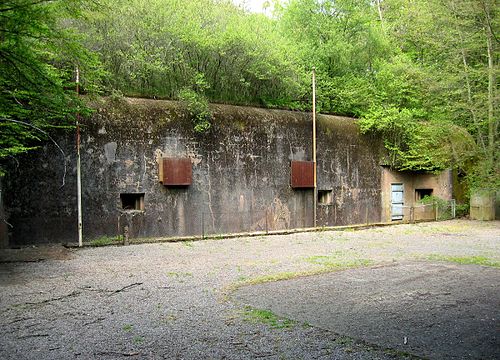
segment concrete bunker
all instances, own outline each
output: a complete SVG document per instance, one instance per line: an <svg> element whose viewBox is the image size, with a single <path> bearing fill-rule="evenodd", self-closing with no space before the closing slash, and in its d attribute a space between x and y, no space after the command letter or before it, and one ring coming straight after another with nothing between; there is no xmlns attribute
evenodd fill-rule
<svg viewBox="0 0 500 360"><path fill-rule="evenodd" d="M313 227L314 190L312 183L312 162L311 113L212 104L213 120L211 131L201 136L193 131L188 116L177 102L127 98L119 102L107 100L97 103L94 116L85 122L82 131L83 226L85 239L122 235L124 226L128 226L130 237L163 237L188 236ZM391 184L403 184L403 209L415 202L417 189L433 189L431 194L451 200L451 177L448 171L439 175L400 173L381 166L384 151L380 138L360 135L356 119L319 114L317 126L317 226L326 226L374 223L391 220ZM60 188L58 178L63 171L52 146L46 145L40 151L24 155L4 180L4 206L12 226L9 230L10 245L46 242L74 242L76 237L76 187L74 170L68 174L65 187ZM72 134L61 134L58 142L69 155L68 164L75 163ZM33 189L42 187L47 190L42 198ZM403 213L402 220L408 219L409 214Z"/></svg>

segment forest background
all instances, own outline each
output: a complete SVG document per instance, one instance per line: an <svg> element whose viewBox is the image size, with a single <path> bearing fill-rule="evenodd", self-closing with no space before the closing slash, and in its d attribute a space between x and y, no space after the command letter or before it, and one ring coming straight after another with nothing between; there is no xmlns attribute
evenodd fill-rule
<svg viewBox="0 0 500 360"><path fill-rule="evenodd" d="M0 166L23 153L35 149L55 131L74 126L76 114L86 116L92 112L75 92L75 67L80 68L82 93L92 96L130 96L183 100L193 118L195 130L202 133L210 130L209 102L311 111L311 71L315 67L317 80L317 108L318 112L358 117L362 133L381 135L388 153L387 164L398 170L434 171L453 167L470 188L500 189L500 145L498 133L499 11L498 0L293 0L273 1L266 4L273 12L252 13L226 0L4 0L0 5Z"/></svg>

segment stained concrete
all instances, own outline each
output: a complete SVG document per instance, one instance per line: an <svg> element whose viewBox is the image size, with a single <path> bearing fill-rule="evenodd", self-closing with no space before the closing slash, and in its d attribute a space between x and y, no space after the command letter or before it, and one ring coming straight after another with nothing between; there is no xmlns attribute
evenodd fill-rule
<svg viewBox="0 0 500 360"><path fill-rule="evenodd" d="M207 134L196 134L185 110L176 102L139 99L101 100L91 104L96 110L92 117L83 121L81 153L82 174L83 232L86 239L120 235L127 224L131 237L178 236L301 228L313 226L313 189L294 190L290 186L290 160L312 160L311 113L306 113L212 104L212 127ZM76 241L77 232L76 181L74 134L68 131L56 139L67 155L64 159L52 144L19 158L19 166L13 163L5 182L5 206L11 223L10 244ZM318 208L319 225L339 225L380 221L380 180L379 153L382 149L379 139L360 135L355 119L330 116L318 116L318 188L334 190L335 202ZM192 164L193 184L187 187L165 187L159 181L158 161L162 156L190 158ZM145 211L123 211L119 193L144 193ZM65 184L61 187L64 162L68 167Z"/></svg>
<svg viewBox="0 0 500 360"><path fill-rule="evenodd" d="M304 228L313 226L313 189L292 189L290 185L290 160L312 160L312 115L308 113L213 104L211 108L213 115L211 130L204 134L195 134L190 117L179 102L127 98L122 100L100 99L90 105L96 109L91 118L82 120L81 144L83 231L85 240L121 235L127 225L131 237L167 237ZM52 144L47 144L39 150L21 156L10 164L4 183L4 207L9 223L9 241L11 245L77 241L76 156L74 134L71 130L55 136L65 156ZM351 118L319 115L317 130L317 159L318 189L331 191L331 203L317 205L318 226L376 223L381 221L382 213L381 162L383 147L380 138L360 134L357 121ZM166 187L159 182L159 160L163 157L189 158L192 165L192 185L185 187ZM120 199L120 193L144 193L144 211L124 211ZM63 182L64 164L68 170Z"/></svg>
<svg viewBox="0 0 500 360"><path fill-rule="evenodd" d="M500 336L498 332L500 324L500 269L471 265L458 265L439 263L407 263L399 265L360 269L251 286L239 290L235 297L241 302L256 308L269 309L277 314L300 322L304 322L386 348L390 348L432 359L500 359Z"/></svg>

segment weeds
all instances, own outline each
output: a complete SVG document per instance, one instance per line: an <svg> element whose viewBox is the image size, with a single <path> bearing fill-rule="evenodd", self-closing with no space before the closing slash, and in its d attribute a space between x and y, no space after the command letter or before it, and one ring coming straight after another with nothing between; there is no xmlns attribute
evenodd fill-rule
<svg viewBox="0 0 500 360"><path fill-rule="evenodd" d="M134 336L133 339L133 343L139 345L137 344L142 344L144 340L145 339L141 336Z"/></svg>
<svg viewBox="0 0 500 360"><path fill-rule="evenodd" d="M269 326L274 329L278 329L289 328L294 327L297 323L296 321L276 316L272 311L268 310L255 309L250 307L245 307L243 312L244 320L256 323L261 323Z"/></svg>
<svg viewBox="0 0 500 360"><path fill-rule="evenodd" d="M341 251L337 251L329 255L320 255L312 256L305 258L305 261L313 264L320 265L330 269L347 269L357 267L368 266L373 264L372 260L360 258L353 258L352 254L347 254L349 253Z"/></svg>
<svg viewBox="0 0 500 360"><path fill-rule="evenodd" d="M103 236L90 241L90 246L98 247L101 246L105 246L122 244L123 242L123 236L119 235L119 236L112 237L108 236Z"/></svg>
<svg viewBox="0 0 500 360"><path fill-rule="evenodd" d="M167 272L166 276L167 275L169 277L179 278L184 277L192 277L193 275L192 273L188 272Z"/></svg>
<svg viewBox="0 0 500 360"><path fill-rule="evenodd" d="M451 256L436 254L432 254L428 256L427 255L427 259L433 261L444 261L451 262L464 265L469 265L471 264L485 266L500 268L500 261L488 258L484 256Z"/></svg>

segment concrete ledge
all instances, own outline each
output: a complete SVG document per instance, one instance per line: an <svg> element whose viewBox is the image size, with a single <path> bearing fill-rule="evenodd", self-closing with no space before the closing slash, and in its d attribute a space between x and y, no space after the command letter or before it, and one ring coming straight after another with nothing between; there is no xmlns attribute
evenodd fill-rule
<svg viewBox="0 0 500 360"><path fill-rule="evenodd" d="M332 226L290 229L266 231L247 232L224 234L212 234L203 236L199 235L190 236L172 237L137 238L129 238L129 245L138 244L175 242L192 241L226 239L234 238L251 237L274 235L285 235L297 233L331 231L362 230L372 228L404 224L408 224L410 222L402 221L393 221L391 222L385 222L369 224L360 224L337 226ZM124 244L116 241L109 244L101 245L92 245L91 242L84 242L83 247L121 246ZM79 248L78 243L73 242L64 244L65 247L72 248ZM430 222L426 220L420 220L413 223Z"/></svg>

